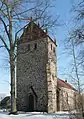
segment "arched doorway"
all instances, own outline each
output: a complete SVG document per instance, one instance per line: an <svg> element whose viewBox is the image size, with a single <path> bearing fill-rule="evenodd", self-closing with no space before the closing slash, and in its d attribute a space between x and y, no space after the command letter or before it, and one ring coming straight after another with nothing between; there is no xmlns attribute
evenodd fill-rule
<svg viewBox="0 0 84 119"><path fill-rule="evenodd" d="M31 93L29 96L28 107L30 108L28 109L30 112L34 111L34 97Z"/></svg>

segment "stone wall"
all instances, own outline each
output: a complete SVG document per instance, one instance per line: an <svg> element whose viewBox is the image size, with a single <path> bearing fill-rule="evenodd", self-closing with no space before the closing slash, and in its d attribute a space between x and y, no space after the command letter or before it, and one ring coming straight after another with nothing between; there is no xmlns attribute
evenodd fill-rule
<svg viewBox="0 0 84 119"><path fill-rule="evenodd" d="M47 38L43 38L45 39L41 39L28 42L21 43L18 45L18 49L17 66L17 102L18 110L29 111L29 103L32 103L30 102L29 101L29 96L31 95L33 96L34 104L33 108L34 107L33 111L43 111L52 112L56 112L57 108L56 110L56 79L57 81L56 72L56 55L54 51L53 50L54 47L55 49L55 45L51 39ZM28 50L28 44L30 44L30 48ZM36 48L35 49L35 44L37 44ZM51 43L52 45L52 50L51 47Z"/></svg>
<svg viewBox="0 0 84 119"><path fill-rule="evenodd" d="M78 93L74 90L62 87L61 86L60 91L59 103L60 105L60 111L69 111L77 109L76 108L76 104L75 106L76 101L76 97L75 94Z"/></svg>
<svg viewBox="0 0 84 119"><path fill-rule="evenodd" d="M56 93L57 81L57 72L56 61L57 63L56 58L56 46L49 37L48 40L48 60L47 75L48 89L48 112L52 113L50 112L56 112L57 110L57 102L56 97L57 97Z"/></svg>
<svg viewBox="0 0 84 119"><path fill-rule="evenodd" d="M35 106L34 104L34 110L42 111L44 111L42 110L47 111L47 84L46 69L47 57L48 59L47 54L47 40L45 39L40 39L38 40L32 41L28 43L23 43L18 46L18 50L17 67L17 98L19 110L27 110L28 102L28 98L31 92L34 93L32 92L30 87L32 86L32 87L34 91L37 96L37 101ZM29 43L30 45L30 49L29 51L25 52L28 46ZM37 42L37 49L34 49L34 44L36 44ZM24 52L22 51L25 50Z"/></svg>

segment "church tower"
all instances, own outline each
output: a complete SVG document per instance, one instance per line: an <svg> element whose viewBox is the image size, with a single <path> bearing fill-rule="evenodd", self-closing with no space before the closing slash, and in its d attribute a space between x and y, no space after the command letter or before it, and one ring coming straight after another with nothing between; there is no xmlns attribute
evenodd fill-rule
<svg viewBox="0 0 84 119"><path fill-rule="evenodd" d="M17 106L18 110L27 111L45 111L51 113L53 113L57 111L57 102L56 98L57 78L56 59L56 42L49 37L47 33L47 31L42 30L39 25L35 24L34 22L30 22L27 28L25 28L23 33L18 43L17 52L18 56L17 57Z"/></svg>

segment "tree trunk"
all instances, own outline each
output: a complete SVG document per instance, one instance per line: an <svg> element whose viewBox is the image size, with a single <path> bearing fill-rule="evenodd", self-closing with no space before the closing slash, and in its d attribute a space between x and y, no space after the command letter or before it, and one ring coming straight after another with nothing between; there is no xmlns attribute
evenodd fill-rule
<svg viewBox="0 0 84 119"><path fill-rule="evenodd" d="M14 52L11 52L10 55L10 69L11 83L11 112L12 114L16 114L17 110L16 109L16 103L15 90L16 90L15 87L16 89L15 85L16 81L15 83L15 67L14 56Z"/></svg>
<svg viewBox="0 0 84 119"><path fill-rule="evenodd" d="M11 85L11 110L10 114L16 114L17 110L16 109L16 103L15 90L15 62L14 53L14 49L13 36L12 38L13 34L12 23L13 22L12 19L12 9L10 9L9 14L9 37L10 47L10 51L9 55L10 59L10 71Z"/></svg>

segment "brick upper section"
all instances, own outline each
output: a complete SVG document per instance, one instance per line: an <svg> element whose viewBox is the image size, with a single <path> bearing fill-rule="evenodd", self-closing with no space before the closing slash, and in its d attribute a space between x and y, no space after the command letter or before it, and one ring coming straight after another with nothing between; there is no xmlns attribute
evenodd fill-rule
<svg viewBox="0 0 84 119"><path fill-rule="evenodd" d="M27 28L24 29L23 33L20 38L19 43L29 42L35 40L36 40L44 38L49 37L49 39L51 39L51 40L56 46L56 40L52 40L50 36L47 34L47 31L45 31L38 25L33 22L30 22Z"/></svg>

